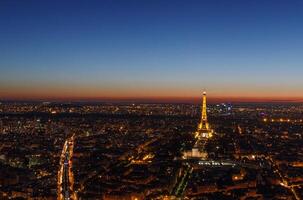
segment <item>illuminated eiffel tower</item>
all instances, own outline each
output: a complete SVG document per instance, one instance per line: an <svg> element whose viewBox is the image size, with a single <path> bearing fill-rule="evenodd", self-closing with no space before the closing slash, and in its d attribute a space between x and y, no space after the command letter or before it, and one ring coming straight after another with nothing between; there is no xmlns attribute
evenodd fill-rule
<svg viewBox="0 0 303 200"><path fill-rule="evenodd" d="M212 129L211 131L209 124L207 120L207 107L206 96L206 92L203 92L202 104L201 109L201 120L198 126L198 128L195 135L196 137L196 138L200 139L204 138L208 138L212 137L213 131Z"/></svg>
<svg viewBox="0 0 303 200"><path fill-rule="evenodd" d="M206 96L206 92L203 92L203 96L201 110L201 120L199 124L198 125L197 131L195 132L195 136L196 140L194 145L192 149L188 151L183 152L183 154L182 158L185 159L207 159L208 155L207 151L205 150L205 146L207 142L208 138L211 138L213 134L213 130L211 129L209 124L207 120L207 109Z"/></svg>

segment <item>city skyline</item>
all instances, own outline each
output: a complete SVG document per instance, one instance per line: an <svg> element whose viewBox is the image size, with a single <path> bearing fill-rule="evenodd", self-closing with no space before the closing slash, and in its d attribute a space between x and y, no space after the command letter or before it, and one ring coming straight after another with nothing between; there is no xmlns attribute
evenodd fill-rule
<svg viewBox="0 0 303 200"><path fill-rule="evenodd" d="M65 1L4 1L0 2L0 24L2 28L0 34L0 100L79 100L83 101L124 100L171 102L198 102L203 90L207 90L211 101L251 101L255 102L266 101L303 101L302 57L303 31L301 24L303 17L303 2L294 0L290 2L282 1L185 1L101 1L91 1L87 3L77 1L72 3Z"/></svg>
<svg viewBox="0 0 303 200"><path fill-rule="evenodd" d="M278 199L303 200L303 50L303 0L96 0L72 0L0 0L0 187L0 200L46 200L242 200L273 200Z"/></svg>

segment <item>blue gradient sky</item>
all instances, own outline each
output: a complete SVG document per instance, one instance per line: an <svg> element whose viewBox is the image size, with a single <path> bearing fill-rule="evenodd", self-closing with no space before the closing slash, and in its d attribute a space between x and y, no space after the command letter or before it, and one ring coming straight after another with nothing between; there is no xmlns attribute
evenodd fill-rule
<svg viewBox="0 0 303 200"><path fill-rule="evenodd" d="M211 97L235 98L303 99L303 1L299 0L281 1L277 0L231 1L222 0L196 1L138 1L115 0L91 1L46 1L2 0L0 6L0 99L20 98L44 99L69 98L124 98L131 97L146 98L183 97L187 98L200 96L203 89L207 90Z"/></svg>

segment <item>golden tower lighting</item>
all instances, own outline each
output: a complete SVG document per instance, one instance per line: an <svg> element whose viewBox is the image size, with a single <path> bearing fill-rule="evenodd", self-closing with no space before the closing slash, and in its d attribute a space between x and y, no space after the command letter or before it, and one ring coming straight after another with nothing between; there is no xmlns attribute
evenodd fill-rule
<svg viewBox="0 0 303 200"><path fill-rule="evenodd" d="M212 132L213 132L210 128L209 124L207 120L207 100L206 93L204 90L203 94L201 110L201 120L198 126L198 129L196 133L196 137L201 138L208 138L212 137Z"/></svg>

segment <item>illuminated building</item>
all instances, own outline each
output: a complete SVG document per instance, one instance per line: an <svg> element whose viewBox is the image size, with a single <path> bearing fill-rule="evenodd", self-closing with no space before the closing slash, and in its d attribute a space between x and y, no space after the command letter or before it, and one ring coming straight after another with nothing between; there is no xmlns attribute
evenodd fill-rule
<svg viewBox="0 0 303 200"><path fill-rule="evenodd" d="M211 131L209 124L207 120L207 111L206 96L206 92L203 92L202 105L201 111L202 109L201 116L201 120L198 126L198 130L196 132L196 138L200 139L204 138L208 138L212 137L213 131L212 129Z"/></svg>
<svg viewBox="0 0 303 200"><path fill-rule="evenodd" d="M198 128L196 132L195 133L195 138L197 139L192 150L184 152L183 154L183 158L186 159L197 158L202 159L206 159L208 156L207 152L205 151L205 147L204 147L208 138L211 138L213 134L213 130L209 128L211 127L210 126L207 120L207 111L206 96L206 92L203 92L202 104L201 109L201 120L198 126Z"/></svg>

